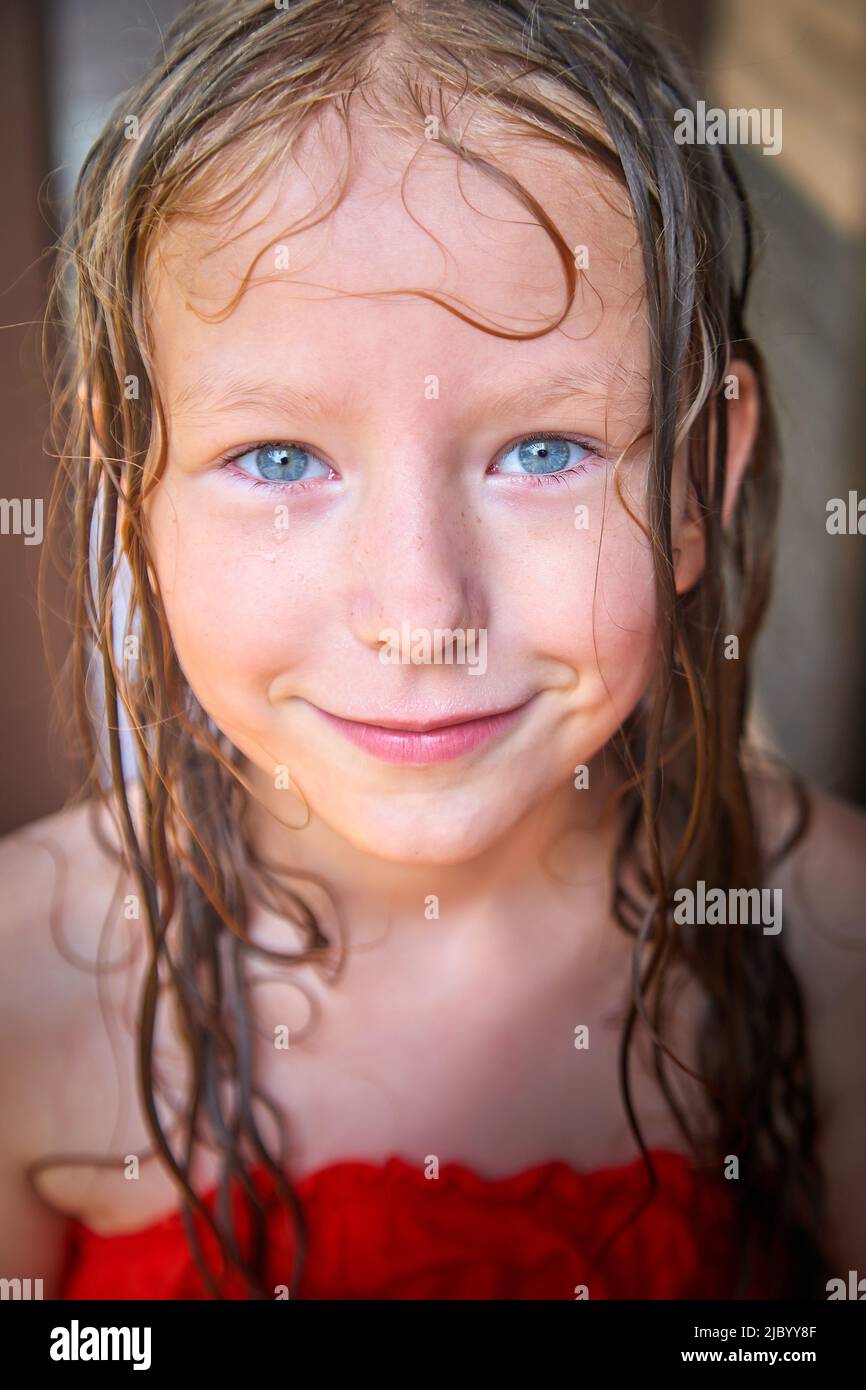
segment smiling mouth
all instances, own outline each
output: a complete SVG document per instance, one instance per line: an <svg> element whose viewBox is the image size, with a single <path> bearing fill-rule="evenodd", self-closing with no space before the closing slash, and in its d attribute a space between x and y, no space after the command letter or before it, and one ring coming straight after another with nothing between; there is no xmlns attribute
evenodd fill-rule
<svg viewBox="0 0 866 1390"><path fill-rule="evenodd" d="M311 706L352 743L384 761L419 764L445 761L463 756L504 733L517 722L534 697L529 698L518 705L494 712L474 712L454 718L404 721L390 720L370 722L336 715L317 706Z"/></svg>

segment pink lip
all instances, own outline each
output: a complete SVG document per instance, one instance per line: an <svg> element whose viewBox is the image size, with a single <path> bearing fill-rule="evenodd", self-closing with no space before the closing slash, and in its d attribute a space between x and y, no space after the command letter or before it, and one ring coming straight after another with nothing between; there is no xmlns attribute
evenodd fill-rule
<svg viewBox="0 0 866 1390"><path fill-rule="evenodd" d="M450 722L418 720L411 724L391 720L384 724L372 724L340 717L315 706L319 713L358 747L387 762L423 764L445 761L462 756L503 733L515 723L530 700L511 709L486 715L472 716Z"/></svg>

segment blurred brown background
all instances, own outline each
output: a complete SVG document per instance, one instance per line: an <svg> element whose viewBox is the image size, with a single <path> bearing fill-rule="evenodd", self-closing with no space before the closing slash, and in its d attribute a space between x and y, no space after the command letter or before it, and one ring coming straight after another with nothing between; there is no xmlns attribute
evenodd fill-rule
<svg viewBox="0 0 866 1390"><path fill-rule="evenodd" d="M797 770L827 789L866 803L866 536L830 536L825 527L827 499L866 493L864 378L866 313L864 173L866 10L860 0L641 0L640 6L668 30L693 64L699 94L710 106L782 108L783 142L779 156L763 156L759 148L734 148L762 227L762 256L752 305L751 326L768 353L785 446L785 492L775 598L756 666L755 722L760 732ZM0 234L0 498L48 498L53 464L44 451L48 404L40 364L40 329L51 248L78 165L114 101L158 49L160 31L182 6L177 0L5 0L0 58L0 121L5 205ZM49 690L35 608L35 580L40 548L11 533L0 537L0 767L0 834L61 806L69 768L60 741L49 732ZM64 637L58 628L52 643L61 655Z"/></svg>

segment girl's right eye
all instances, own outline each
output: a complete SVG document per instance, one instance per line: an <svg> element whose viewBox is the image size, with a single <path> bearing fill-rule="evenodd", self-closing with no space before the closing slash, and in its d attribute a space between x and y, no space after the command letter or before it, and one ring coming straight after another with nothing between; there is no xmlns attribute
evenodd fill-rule
<svg viewBox="0 0 866 1390"><path fill-rule="evenodd" d="M314 478L327 478L333 476L333 470L312 452L297 444L266 442L229 455L222 459L223 466L231 464L256 482L267 484L289 484L307 482Z"/></svg>

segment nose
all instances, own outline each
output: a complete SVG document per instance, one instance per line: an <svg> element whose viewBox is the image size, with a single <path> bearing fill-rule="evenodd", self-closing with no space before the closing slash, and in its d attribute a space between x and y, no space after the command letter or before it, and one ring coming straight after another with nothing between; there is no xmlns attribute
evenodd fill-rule
<svg viewBox="0 0 866 1390"><path fill-rule="evenodd" d="M480 557L475 510L458 483L443 476L445 470L432 461L424 468L396 466L368 489L356 515L351 620L355 638L379 654L395 633L416 632L425 634L454 632L485 627L485 603Z"/></svg>

